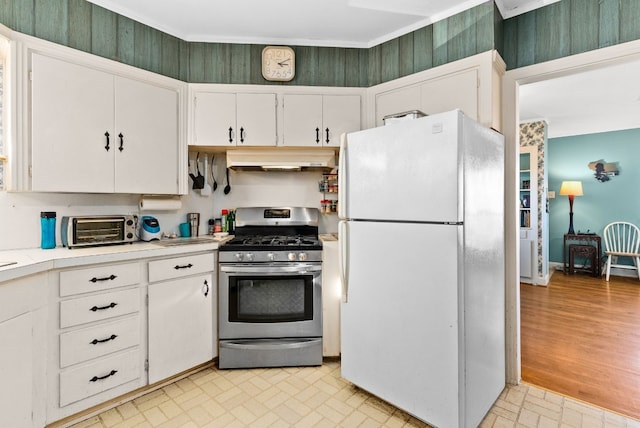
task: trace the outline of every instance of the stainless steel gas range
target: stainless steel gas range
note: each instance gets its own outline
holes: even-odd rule
[[[318,210],[314,208],[294,207],[267,208],[262,207],[236,209],[236,237],[219,249],[220,272],[219,289],[219,368],[273,367],[322,365],[322,244],[318,237]]]

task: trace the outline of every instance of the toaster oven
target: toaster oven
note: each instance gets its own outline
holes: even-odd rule
[[[134,215],[113,215],[111,216],[68,216],[62,217],[61,224],[61,238],[63,246],[70,248],[79,247],[131,243],[137,240],[136,229],[138,217]]]

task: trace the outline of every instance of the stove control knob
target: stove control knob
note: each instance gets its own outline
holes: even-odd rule
[[[254,260],[254,256],[253,253],[246,253],[245,257],[247,261],[251,262],[252,261]]]
[[[268,253],[267,255],[267,259],[270,261],[275,261],[276,259],[276,255],[273,253]]]
[[[243,254],[241,253],[237,253],[236,252],[235,257],[237,261],[242,261],[243,258]]]
[[[303,252],[298,254],[298,260],[302,261],[306,261],[307,259],[307,254]]]
[[[294,253],[288,253],[288,260],[291,261],[296,261],[297,259],[297,255]]]

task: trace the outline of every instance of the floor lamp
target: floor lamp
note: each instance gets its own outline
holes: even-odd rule
[[[573,226],[573,208],[574,196],[583,196],[582,181],[563,181],[560,190],[560,195],[568,195],[570,209],[569,216],[570,218],[568,234],[572,235],[575,234]]]

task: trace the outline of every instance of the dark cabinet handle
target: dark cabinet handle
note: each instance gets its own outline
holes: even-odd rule
[[[244,129],[242,126],[240,129],[240,140],[242,144],[244,141]]]
[[[329,128],[327,127],[325,131],[326,133],[326,138],[325,142],[328,144],[330,142],[329,135]]]
[[[93,340],[89,343],[95,345],[99,343],[104,343],[115,339],[116,337],[117,339],[117,335],[113,334],[111,336],[105,339],[100,340],[96,339]]]
[[[319,143],[320,142],[320,138],[319,135],[320,131],[319,128],[316,128],[316,143]]]
[[[89,280],[90,282],[94,283],[98,282],[103,281],[113,280],[117,278],[117,276],[112,274],[111,276],[99,278],[95,277]]]
[[[93,382],[95,382],[99,380],[103,380],[116,374],[117,372],[117,370],[111,370],[107,375],[101,376],[95,376],[88,381]]]
[[[204,280],[204,284],[206,288],[205,287],[204,296],[207,297],[209,293],[209,285],[207,280]]]
[[[99,310],[104,310],[108,309],[113,308],[118,304],[114,302],[113,302],[109,304],[110,305],[99,307],[95,306],[89,309],[94,312],[95,312]]]
[[[110,135],[108,131],[106,132],[105,133],[106,141],[105,150],[108,151],[109,151],[110,147],[110,141],[109,139]]]
[[[233,129],[232,127],[229,127],[229,143],[232,143],[233,141],[232,135]]]
[[[193,265],[189,263],[190,264],[184,265],[177,265],[173,268],[177,270],[182,269],[189,268],[193,267]]]
[[[120,132],[118,136],[120,140],[120,142],[119,151],[122,152],[124,150],[123,145],[123,134],[121,133]]]

